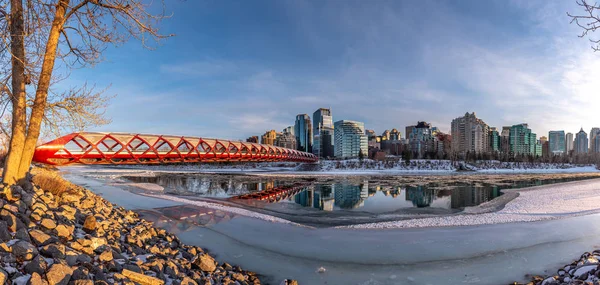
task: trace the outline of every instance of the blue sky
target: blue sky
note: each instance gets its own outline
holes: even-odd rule
[[[254,0],[250,1],[167,1],[167,9],[174,15],[160,26],[164,33],[176,33],[153,50],[145,50],[139,42],[132,41],[122,46],[108,48],[104,54],[105,60],[94,67],[75,70],[64,84],[76,86],[86,81],[101,88],[110,86],[106,94],[117,94],[106,111],[113,123],[92,130],[187,135],[239,139],[292,125],[296,114],[305,113],[312,114],[319,107],[330,107],[335,120],[346,119],[364,121],[367,128],[381,133],[384,129],[396,128],[403,132],[405,126],[424,120],[448,132],[452,118],[474,111],[489,125],[498,127],[525,122],[539,135],[547,135],[548,130],[561,129],[575,133],[582,126],[587,133],[591,127],[600,125],[600,53],[592,52],[589,41],[576,37],[581,32],[570,23],[566,11],[580,12],[574,1],[349,1]]]

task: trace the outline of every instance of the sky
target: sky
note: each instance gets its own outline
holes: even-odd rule
[[[593,53],[589,41],[578,37],[581,31],[570,21],[565,12],[582,13],[575,0],[555,1],[466,0],[462,1],[325,1],[281,0],[261,1],[167,1],[166,6],[172,17],[161,24],[161,32],[177,34],[152,50],[145,49],[135,39],[119,47],[110,47],[103,53],[104,61],[93,67],[74,70],[64,86],[77,86],[85,82],[107,89],[107,95],[116,95],[105,112],[113,123],[89,130],[100,131],[169,134],[232,139],[243,139],[273,129],[280,131],[293,123],[297,114],[311,114],[319,107],[331,108],[334,121],[345,119],[363,121],[366,127],[380,133],[387,129],[398,128],[403,134],[405,126],[426,120],[446,132],[450,131],[451,120],[472,111],[489,125],[496,127],[525,123],[539,136],[547,136],[549,129],[576,133],[582,127],[587,133],[593,126],[600,126],[600,52]]]

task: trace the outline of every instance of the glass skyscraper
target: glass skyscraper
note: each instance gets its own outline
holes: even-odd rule
[[[559,155],[565,152],[566,148],[565,139],[565,134],[564,130],[559,130],[561,131],[550,131],[549,134],[549,151],[554,155]]]
[[[312,128],[310,116],[306,114],[300,114],[296,116],[294,128],[294,132],[296,139],[296,149],[298,150],[312,153]]]
[[[321,108],[313,113],[313,153],[319,157],[334,157],[334,129],[333,122],[330,109]]]

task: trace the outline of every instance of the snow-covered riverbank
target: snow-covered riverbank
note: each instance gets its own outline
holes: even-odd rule
[[[324,160],[316,164],[305,164],[274,162],[268,163],[244,163],[175,165],[138,165],[109,167],[106,171],[140,170],[159,172],[190,172],[213,173],[254,174],[260,175],[265,173],[280,174],[319,175],[358,175],[397,174],[436,174],[475,173],[581,173],[600,172],[595,165],[581,165],[554,163],[532,163],[489,161],[466,162],[445,160],[412,160],[407,163],[403,161],[380,161],[351,159],[349,160]]]

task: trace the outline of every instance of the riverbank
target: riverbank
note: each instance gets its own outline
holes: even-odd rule
[[[73,284],[177,284],[262,284],[255,273],[243,270],[239,267],[217,262],[204,248],[183,244],[179,238],[163,229],[155,228],[152,223],[139,218],[137,213],[114,205],[85,188],[69,183],[53,173],[37,169],[32,183],[25,183],[22,188],[15,185],[12,190],[18,200],[9,201],[4,195],[0,201],[0,284]]]

